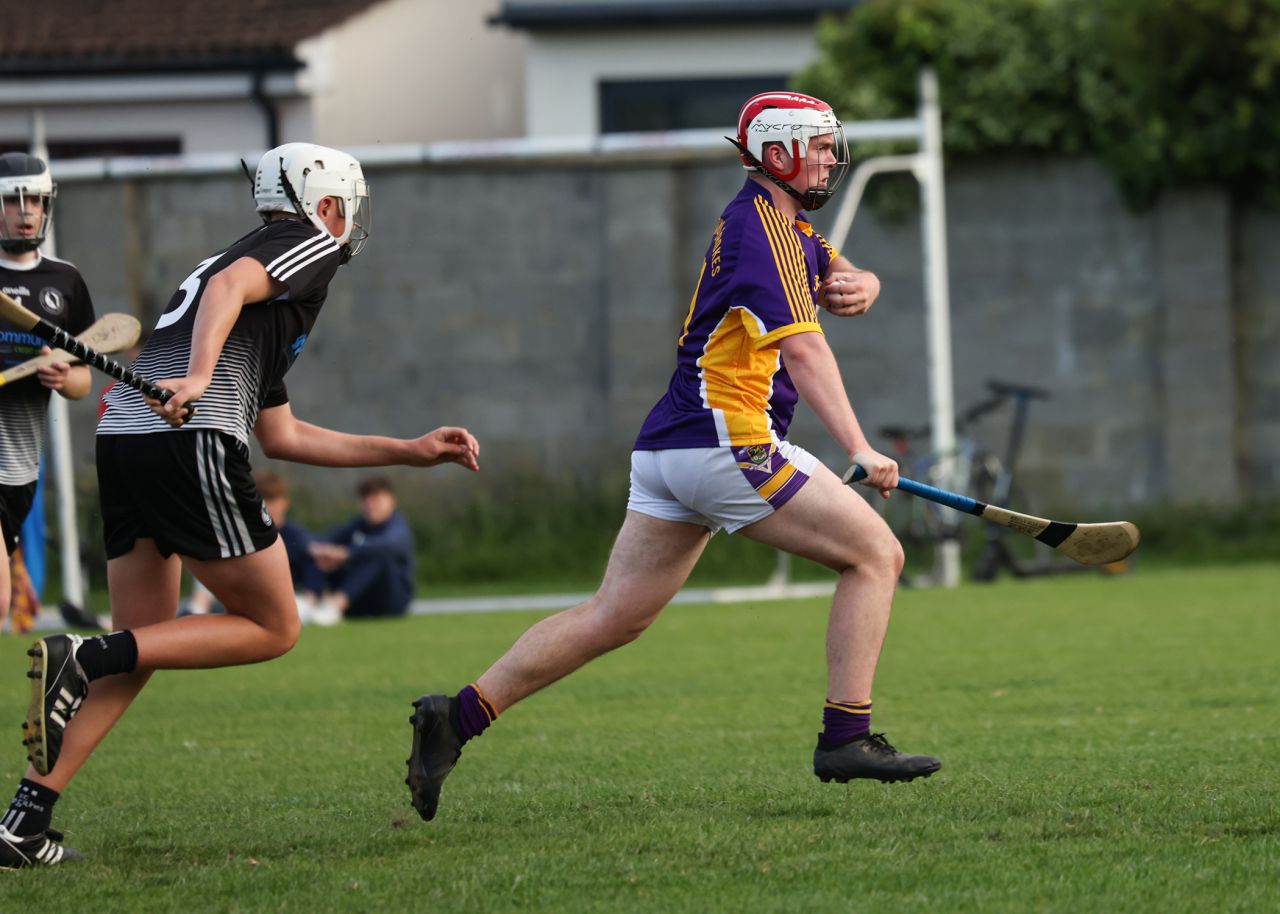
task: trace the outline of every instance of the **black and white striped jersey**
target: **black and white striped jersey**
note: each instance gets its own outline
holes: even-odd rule
[[[87,288],[77,269],[69,262],[45,256],[29,263],[19,263],[0,257],[0,289],[28,309],[73,334],[79,334],[95,320],[94,308]],[[50,391],[34,375],[0,388],[0,485],[24,485],[37,479],[45,431]],[[40,354],[45,340],[0,319],[0,372]]]
[[[105,410],[98,427],[98,434],[142,434],[190,429],[215,429],[232,435],[247,447],[260,409],[281,405],[289,400],[283,377],[301,352],[327,296],[328,286],[339,264],[340,250],[335,238],[308,222],[291,219],[264,224],[225,249],[202,261],[178,288],[132,368],[148,380],[184,377],[188,372],[194,323],[208,279],[240,259],[247,256],[261,263],[269,275],[288,286],[285,292],[274,300],[245,304],[231,330],[214,369],[210,385],[198,403],[195,417],[179,430],[168,425],[147,407],[140,393],[119,383],[104,396]]]

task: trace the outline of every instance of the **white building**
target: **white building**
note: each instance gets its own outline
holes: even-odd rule
[[[52,159],[110,155],[191,154],[262,149],[284,141],[307,140],[340,147],[518,136],[523,124],[524,39],[488,24],[499,4],[484,0],[310,0],[306,4],[232,0],[203,4],[157,0],[119,0],[91,5],[79,0],[41,0],[37,3],[7,4],[0,33],[0,151],[28,147],[33,109],[41,110]]]
[[[640,131],[722,127],[733,124],[742,101],[754,93],[785,86],[791,76],[816,55],[815,21],[820,14],[847,12],[858,0],[506,0],[493,23],[524,33],[528,38],[525,77],[526,135],[544,137]]]

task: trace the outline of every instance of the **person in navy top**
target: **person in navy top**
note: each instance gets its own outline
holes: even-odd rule
[[[407,613],[414,591],[414,538],[408,521],[400,511],[392,484],[386,477],[377,476],[365,480],[359,485],[360,513],[349,521],[314,538],[308,548],[317,566],[326,576],[328,595],[324,603],[343,618],[399,616]],[[315,620],[323,622],[337,621],[330,617]]]

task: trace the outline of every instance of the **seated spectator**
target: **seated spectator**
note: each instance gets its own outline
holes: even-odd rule
[[[304,599],[315,602],[324,590],[325,580],[309,550],[313,538],[309,531],[287,519],[291,503],[288,484],[284,477],[274,472],[255,473],[255,483],[264,500],[264,504],[285,546],[295,589]]]
[[[314,539],[310,545],[310,554],[326,577],[327,593],[313,621],[323,624],[349,618],[399,616],[407,613],[414,589],[414,541],[408,522],[398,509],[396,496],[389,480],[383,476],[365,479],[359,486],[360,514],[348,522]]]

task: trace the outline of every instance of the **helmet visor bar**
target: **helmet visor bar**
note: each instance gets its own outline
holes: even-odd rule
[[[19,187],[11,189],[0,188],[0,243],[4,244],[5,249],[14,252],[35,250],[46,238],[50,227],[56,190],[31,192]],[[39,220],[31,234],[24,233],[24,226],[34,218]]]
[[[371,201],[368,182],[362,178],[355,180],[349,208],[348,220],[351,227],[347,243],[352,258],[359,253],[367,241],[371,232],[372,220]]]

